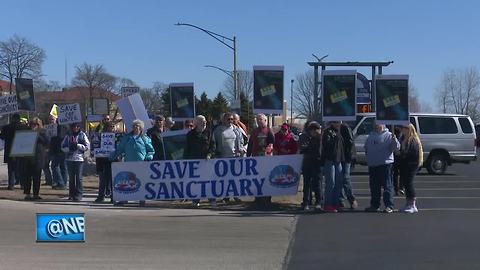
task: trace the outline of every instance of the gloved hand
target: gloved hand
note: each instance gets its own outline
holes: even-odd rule
[[[71,143],[70,142],[69,147],[70,152],[73,152],[77,150],[77,143]]]
[[[153,160],[153,156],[151,155],[147,155],[144,160],[147,161],[152,161]]]

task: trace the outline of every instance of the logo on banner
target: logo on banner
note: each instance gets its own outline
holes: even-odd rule
[[[272,186],[283,188],[287,188],[295,186],[299,181],[300,178],[299,175],[291,166],[287,165],[280,165],[276,167],[270,172],[269,181]]]
[[[37,241],[57,242],[68,241],[85,241],[85,223],[84,214],[37,214]]]
[[[138,191],[141,185],[141,181],[138,179],[134,173],[125,171],[122,171],[117,174],[114,179],[114,187],[115,191],[117,191],[121,193],[134,193]]]
[[[260,89],[261,95],[263,97],[274,94],[276,93],[276,89],[274,85],[271,85]]]

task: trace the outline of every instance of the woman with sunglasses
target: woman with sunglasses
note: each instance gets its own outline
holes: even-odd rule
[[[31,130],[38,133],[37,140],[35,146],[35,153],[33,157],[27,157],[23,159],[23,165],[29,170],[23,170],[23,173],[25,184],[24,186],[25,200],[40,200],[41,198],[39,195],[41,174],[42,170],[45,166],[47,159],[46,151],[48,146],[49,140],[43,127],[43,123],[38,117],[34,117],[29,123]],[[32,183],[33,181],[33,197],[30,195]]]
[[[82,184],[83,174],[84,158],[85,152],[90,148],[90,143],[87,136],[81,129],[80,123],[74,123],[70,125],[70,130],[68,134],[64,137],[62,144],[62,149],[66,154],[66,159],[67,167],[69,178],[69,200],[77,201],[81,201],[83,196],[83,182]]]

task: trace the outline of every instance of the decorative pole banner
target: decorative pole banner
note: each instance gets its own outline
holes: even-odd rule
[[[8,114],[11,113],[18,112],[18,109],[17,98],[15,94],[11,94],[11,95],[0,96],[0,115]]]
[[[322,72],[322,115],[324,121],[352,121],[356,119],[356,95],[357,87],[356,83],[357,79],[357,74],[356,70],[327,70]]]
[[[121,87],[121,93],[123,98],[127,97],[136,93],[139,93],[140,88],[138,87]]]
[[[253,66],[254,74],[254,96],[253,111],[254,113],[275,114],[283,114],[284,88],[284,66]]]
[[[33,79],[15,78],[16,90],[18,109],[22,111],[35,111],[35,104],[33,88]]]
[[[74,123],[78,123],[82,122],[81,110],[80,107],[79,103],[73,103],[75,104],[70,104],[60,105],[57,107],[58,117],[58,122],[60,125],[64,125]]]
[[[113,196],[114,201],[164,200],[220,198],[231,197],[293,195],[297,194],[300,177],[300,171],[303,155],[283,155],[278,156],[200,160],[157,161],[145,162],[112,162]]]
[[[169,85],[171,100],[171,105],[172,119],[176,121],[183,121],[189,119],[193,119],[195,116],[195,108],[194,83],[173,83]]]
[[[375,77],[376,89],[376,121],[380,124],[403,125],[410,123],[409,118],[408,82],[410,76],[406,75],[378,75]]]

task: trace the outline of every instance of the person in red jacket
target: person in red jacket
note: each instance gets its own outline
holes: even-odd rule
[[[294,139],[293,135],[289,128],[288,124],[284,123],[281,127],[280,131],[275,134],[274,147],[274,154],[277,155],[287,155],[296,154],[298,149],[298,147],[297,143]]]

